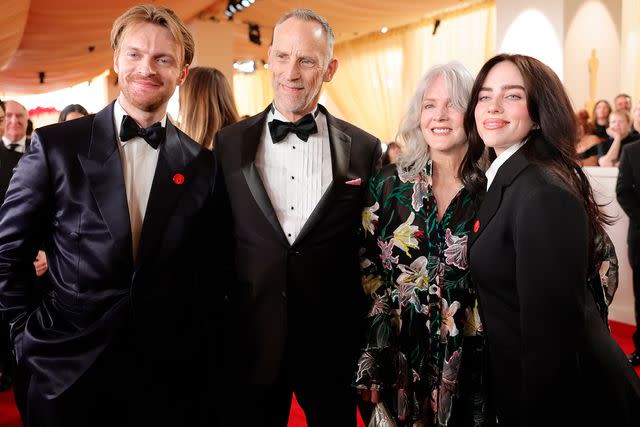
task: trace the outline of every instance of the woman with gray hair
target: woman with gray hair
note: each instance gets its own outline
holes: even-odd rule
[[[479,384],[482,348],[482,329],[474,292],[469,285],[467,243],[476,211],[476,197],[461,183],[460,166],[469,146],[462,122],[473,83],[473,76],[458,61],[431,68],[420,81],[399,131],[404,146],[396,164],[386,166],[370,182],[367,189],[368,202],[363,212],[362,223],[365,242],[361,260],[363,286],[370,298],[366,342],[358,366],[356,385],[365,399],[377,403],[370,426],[449,426],[482,424],[484,402],[478,388],[462,379],[460,367],[464,364],[465,377]]]

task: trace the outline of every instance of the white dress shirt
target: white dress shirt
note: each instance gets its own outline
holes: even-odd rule
[[[289,122],[277,109],[272,108],[267,117],[255,159],[256,166],[280,224],[290,244],[294,242],[306,222],[332,181],[332,173],[328,126],[326,117],[321,111],[314,117],[319,131],[310,137],[306,142],[298,138],[294,133],[290,133],[281,141],[274,144],[267,125],[274,119]]]
[[[500,154],[492,163],[485,173],[487,180],[487,191],[489,190],[490,186],[494,179],[500,167],[514,154],[518,151],[518,149],[524,145],[525,141],[523,141],[513,145],[509,147]]]
[[[2,137],[2,141],[5,147],[5,148],[9,149],[9,145],[12,144],[18,144],[18,146],[14,148],[14,150],[13,151],[21,153],[25,153],[26,143],[26,135],[17,141],[13,142],[12,142],[5,136]]]
[[[137,256],[138,245],[150,192],[158,160],[159,149],[153,149],[142,137],[136,137],[124,142],[120,140],[119,134],[123,117],[127,114],[117,100],[114,106],[114,115],[116,135],[122,163],[132,236],[132,245],[134,260]],[[166,127],[166,114],[161,121],[162,126]]]

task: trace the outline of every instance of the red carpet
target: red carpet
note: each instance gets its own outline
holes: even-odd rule
[[[21,423],[15,405],[12,392],[2,392],[0,395],[0,427],[21,427]],[[626,354],[633,351],[632,335],[635,329],[633,326],[622,323],[611,321],[610,323],[613,336]],[[306,421],[303,412],[294,397],[292,403],[288,427],[306,427]],[[358,414],[358,427],[364,427],[365,425]],[[640,376],[640,367],[636,367],[636,371]]]

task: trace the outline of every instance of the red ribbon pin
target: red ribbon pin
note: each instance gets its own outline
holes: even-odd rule
[[[480,221],[478,220],[476,220],[473,226],[473,230],[475,234],[476,233],[479,231],[480,225]]]
[[[178,185],[179,185],[183,184],[185,179],[183,175],[179,173],[176,173],[173,177],[173,182]]]

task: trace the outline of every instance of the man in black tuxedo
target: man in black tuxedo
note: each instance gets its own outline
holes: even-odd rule
[[[211,338],[205,335],[204,308],[216,310],[209,292],[216,285],[206,274],[215,267],[211,226],[216,222],[213,191],[216,172],[214,156],[175,127],[166,116],[167,102],[187,74],[194,51],[193,38],[181,20],[169,9],[147,5],[131,8],[115,21],[111,37],[115,69],[121,90],[119,98],[97,114],[35,130],[31,147],[19,163],[0,211],[0,310],[11,322],[11,335],[19,370],[27,374],[25,426],[91,426],[198,425],[202,409],[205,361],[204,347]],[[50,267],[44,296],[33,298],[35,292],[28,279],[34,255],[43,241]]]
[[[635,307],[636,330],[633,336],[635,350],[628,356],[629,362],[634,366],[640,366],[640,142],[636,142],[623,147],[620,162],[616,188],[617,200],[629,218],[629,225],[627,241],[628,245],[628,255],[633,274],[633,284]]]
[[[262,113],[219,131],[215,146],[233,216],[236,281],[230,284],[227,296],[227,367],[230,402],[225,407],[225,426],[286,426],[293,390],[310,426],[355,426],[355,394],[352,386],[367,304],[359,279],[358,234],[366,183],[378,164],[381,152],[379,140],[354,126],[332,116],[318,101],[322,84],[331,80],[339,64],[332,56],[333,32],[326,20],[311,10],[300,9],[282,17],[275,26],[269,54],[269,65],[275,97],[274,103]]]

